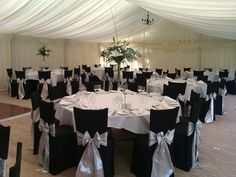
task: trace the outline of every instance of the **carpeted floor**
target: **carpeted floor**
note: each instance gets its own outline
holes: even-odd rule
[[[208,124],[204,124],[201,133],[202,140],[200,150],[200,158],[199,158],[202,168],[198,169],[193,169],[189,172],[185,172],[179,169],[175,168],[175,177],[232,177],[236,176],[236,115],[236,96],[229,95],[225,97],[225,114],[222,116],[217,116],[215,122]],[[7,119],[0,121],[1,124],[11,126],[11,130],[10,145],[8,161],[11,167],[15,161],[16,141],[23,141],[22,162],[22,166],[21,177],[53,177],[49,174],[44,174],[34,171],[39,168],[37,161],[37,156],[32,155],[32,151],[30,148],[32,145],[32,141],[30,132],[31,122],[30,115],[22,115],[24,116],[19,116],[15,119]],[[130,171],[130,160],[132,153],[132,142],[118,142],[115,147],[115,177],[134,177]],[[30,108],[31,106],[30,100],[17,100],[17,99],[8,97],[6,92],[0,92],[0,96],[1,102],[24,106]],[[75,168],[71,168],[56,176],[59,177],[71,177],[75,176]]]
[[[31,109],[23,107],[10,104],[2,103],[0,103],[0,119],[4,119],[10,117],[18,115],[32,111],[31,110]]]

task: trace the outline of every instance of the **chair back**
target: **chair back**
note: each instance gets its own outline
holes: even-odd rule
[[[44,121],[44,122],[48,123],[48,125],[55,123],[55,119],[54,114],[55,114],[54,107],[54,103],[52,102],[50,102],[42,100],[40,102],[40,107],[39,105],[40,111],[40,116]]]
[[[121,72],[123,73],[123,79],[132,79],[133,77],[133,71],[125,71]]]
[[[31,98],[32,110],[34,110],[38,108],[39,106],[39,105],[41,98],[39,90],[37,90],[39,89],[35,90],[32,94]]]
[[[168,96],[173,99],[176,99],[179,94],[177,90],[172,86],[171,86],[164,84],[163,87],[163,96]]]
[[[46,80],[51,78],[51,71],[38,71],[38,75],[40,81],[42,79]]]
[[[167,73],[167,77],[174,79],[176,79],[176,73]]]
[[[78,75],[79,77],[80,73],[80,67],[76,68],[74,68],[74,75]]]
[[[108,108],[97,110],[85,110],[78,108],[74,107],[74,113],[76,128],[76,130],[84,134],[87,130],[88,131],[92,138],[97,131],[100,134],[104,133],[108,130],[107,126],[108,112]]]
[[[208,79],[208,76],[203,76],[205,75],[201,76],[198,76],[197,79],[199,82],[201,80],[202,81],[206,83],[207,83]]]
[[[184,95],[185,93],[187,82],[182,83],[172,82],[169,81],[168,84],[169,86],[174,87],[174,88],[176,91],[176,92],[181,94]]]
[[[143,71],[142,73],[145,77],[146,79],[150,79],[153,73],[152,71]]]
[[[184,68],[184,73],[186,71],[190,72],[191,71],[191,67],[186,67],[188,68]]]
[[[156,68],[156,71],[161,77],[162,73],[162,69],[160,69]]]
[[[194,70],[193,73],[194,76],[198,77],[202,77],[204,73],[204,71],[198,71]]]
[[[15,165],[11,167],[9,173],[9,177],[20,177],[21,168],[21,164],[22,150],[22,142],[17,142],[17,147],[16,158]]]
[[[91,67],[86,67],[85,70],[86,73],[91,73]]]
[[[0,158],[3,159],[7,159],[8,157],[9,144],[10,132],[10,126],[6,127],[0,124]]]
[[[171,109],[159,110],[155,110],[151,109],[150,112],[150,130],[156,133],[163,131],[163,132],[165,135],[168,130],[171,130],[175,128],[177,115],[178,115],[179,107],[178,107]]]
[[[21,80],[24,79],[25,79],[25,72],[23,71],[15,71],[16,77],[16,78]]]
[[[59,83],[55,86],[53,86],[49,87],[48,91],[49,95],[49,99],[51,100],[55,100],[63,97],[66,95],[66,88],[65,84],[61,83]]]
[[[12,78],[13,73],[12,68],[7,68],[6,71],[7,69],[7,74],[9,78]]]
[[[219,71],[219,78],[228,78],[228,70],[222,70],[224,71]]]
[[[190,121],[194,124],[196,124],[196,123],[198,120],[200,116],[201,109],[202,103],[202,101],[199,97],[199,99],[193,102],[191,106],[191,108],[189,120]]]
[[[191,91],[190,100],[190,104],[191,106],[197,101],[200,99],[200,94],[192,90]]]
[[[64,71],[69,69],[67,68],[69,67],[64,66],[60,66],[60,68],[64,70]]]
[[[128,85],[128,89],[132,91],[137,92],[138,88],[138,84],[135,82],[128,82],[127,85]]]
[[[105,74],[109,74],[107,75],[111,78],[114,78],[114,72],[112,67],[105,67]]]
[[[181,75],[181,70],[176,68],[175,67],[175,72],[178,77],[182,76]]]
[[[70,70],[64,70],[64,78],[72,78],[72,72],[74,71]]]

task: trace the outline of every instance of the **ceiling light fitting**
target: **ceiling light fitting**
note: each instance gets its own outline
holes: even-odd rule
[[[154,22],[154,18],[150,19],[149,12],[150,11],[147,11],[147,15],[146,18],[142,18],[142,21],[144,25],[152,25]]]

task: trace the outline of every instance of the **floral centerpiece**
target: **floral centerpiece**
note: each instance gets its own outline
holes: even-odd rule
[[[115,61],[117,64],[117,69],[118,73],[117,78],[118,82],[120,79],[120,69],[121,63],[123,63],[127,61],[131,62],[132,61],[136,59],[138,58],[136,57],[141,57],[141,55],[138,51],[133,49],[134,48],[129,47],[129,43],[127,43],[125,39],[123,42],[118,41],[117,42],[113,36],[113,42],[111,46],[107,48],[106,48],[102,51],[101,55],[106,61],[107,62]]]
[[[37,55],[41,55],[42,57],[43,63],[43,67],[45,67],[45,56],[49,56],[49,54],[51,51],[51,50],[46,48],[46,46],[41,47],[39,50],[38,48],[38,52]]]

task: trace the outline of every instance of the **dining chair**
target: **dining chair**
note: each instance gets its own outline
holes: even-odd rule
[[[147,81],[147,79],[143,73],[139,74],[141,73],[136,73],[136,77],[135,82],[137,85],[137,87],[142,86],[140,87],[144,88],[145,92],[146,91]]]
[[[108,76],[108,77],[113,79],[114,77],[114,71],[112,67],[105,67],[105,75]]]
[[[10,131],[10,126],[8,126],[6,127],[0,124],[0,169],[3,169],[0,172],[0,176],[4,176],[2,177],[8,176],[7,163],[9,147]]]
[[[36,155],[38,154],[39,142],[41,134],[41,133],[38,127],[39,126],[40,114],[39,108],[39,104],[41,100],[41,98],[39,90],[37,90],[33,92],[31,98],[32,111],[31,115],[32,121],[32,128],[31,128],[33,139],[33,154]]]
[[[76,127],[76,131],[78,143],[77,152],[78,165],[77,167],[76,176],[95,176],[95,174],[100,174],[105,177],[114,177],[114,143],[112,139],[109,134],[109,130],[107,126],[108,112],[108,108],[95,110],[85,110],[78,108],[74,107],[74,115]]]
[[[72,76],[73,70],[64,70],[64,82],[66,90],[67,95],[71,95],[72,93]]]
[[[226,68],[225,70],[223,70],[219,71],[219,78],[226,78],[227,80],[229,72]]]
[[[188,171],[192,168],[196,167],[198,165],[199,155],[198,157],[199,152],[200,142],[200,132],[201,124],[198,118],[200,114],[202,101],[200,98],[192,104],[192,107],[190,115],[184,119],[188,121],[184,121],[180,122],[176,125],[173,143],[173,149],[174,155],[173,153],[174,158],[173,163],[174,161],[174,166],[183,170]]]
[[[183,69],[185,73],[185,71],[191,72],[189,71],[191,71],[191,67],[188,67]]]
[[[228,81],[227,80],[226,86],[228,95],[229,94],[236,95],[236,79]]]
[[[40,118],[39,128],[42,134],[41,134],[39,146],[39,162],[43,167],[44,170],[49,172],[54,175],[58,174],[63,171],[76,165],[76,161],[77,145],[76,135],[72,127],[67,125],[59,125],[61,126],[55,124],[56,120],[54,116],[55,113],[54,108],[54,103],[43,100],[40,103],[40,114],[41,120]],[[43,153],[47,151],[49,153]]]
[[[9,172],[9,177],[20,177],[21,170],[21,166],[22,150],[22,142],[17,142],[16,151],[16,160],[14,166],[10,167]]]
[[[175,89],[177,93],[179,93],[183,95],[185,94],[186,86],[187,86],[187,82],[180,83],[178,82],[174,82],[168,81],[168,85],[174,87],[174,89]]]
[[[133,150],[131,166],[131,172],[137,177],[165,176],[167,177],[174,176],[174,168],[172,162],[173,158],[172,153],[173,149],[172,148],[172,142],[174,135],[175,128],[177,115],[178,113],[179,107],[175,107],[177,108],[162,110],[156,110],[150,109],[150,116],[149,135],[144,135],[138,136],[134,139],[133,144]]]
[[[167,73],[167,77],[174,79],[176,79],[176,73]]]
[[[142,73],[146,79],[150,79],[153,73],[152,71],[143,71]]]
[[[18,88],[17,84],[18,85],[16,80],[13,79],[13,72],[12,68],[7,68],[6,71],[7,69],[8,81],[8,92],[11,97],[16,97],[18,92]]]
[[[203,77],[204,73],[204,71],[200,71],[199,69],[199,71],[195,70],[193,70],[193,76],[198,77]]]
[[[162,69],[160,69],[156,68],[156,71],[161,77],[162,73]]]
[[[31,97],[32,91],[33,90],[30,86],[32,85],[30,85],[28,79],[26,82],[25,76],[25,72],[23,71],[17,71],[16,69],[15,73],[17,81],[17,90],[18,90],[17,94],[17,98],[22,99],[29,99]]]
[[[174,86],[164,84],[163,87],[163,94],[161,95],[166,96],[167,96],[171,98],[176,100],[178,95],[179,95],[178,89],[177,91],[175,88],[176,87],[172,87]]]
[[[181,75],[181,70],[177,68],[175,68],[176,77],[177,75],[178,77],[179,79]]]

